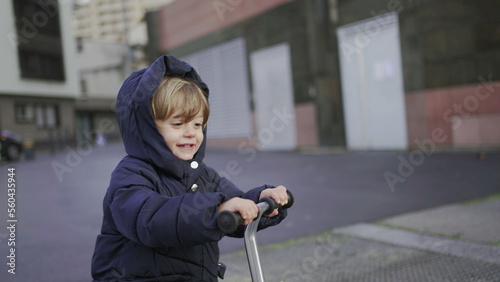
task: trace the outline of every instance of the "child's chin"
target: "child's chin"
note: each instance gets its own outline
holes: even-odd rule
[[[192,160],[194,156],[194,154],[176,154],[176,158],[177,157],[182,160],[187,161]]]

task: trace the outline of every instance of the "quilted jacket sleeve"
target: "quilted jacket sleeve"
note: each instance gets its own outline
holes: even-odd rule
[[[217,208],[221,203],[227,200],[228,196],[221,192],[203,193],[190,193],[171,197],[158,193],[155,188],[159,184],[154,182],[156,178],[150,169],[142,169],[135,167],[132,171],[122,167],[113,173],[112,180],[113,186],[109,189],[104,201],[104,218],[108,223],[107,228],[109,232],[118,233],[139,244],[151,247],[183,247],[196,245],[212,241],[219,241],[224,234],[218,229],[216,224]]]
[[[171,197],[164,196],[146,187],[134,186],[116,190],[112,200],[109,204],[109,209],[116,227],[119,232],[136,243],[150,247],[185,247],[204,243],[210,241],[219,241],[223,235],[216,226],[216,207],[225,200],[226,196],[221,193],[208,193],[186,194],[181,196]]]

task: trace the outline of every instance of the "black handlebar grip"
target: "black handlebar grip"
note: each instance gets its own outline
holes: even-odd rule
[[[218,216],[217,220],[217,224],[220,230],[227,234],[229,234],[235,232],[239,225],[241,225],[244,221],[240,214],[236,212],[232,212],[226,210],[221,212]]]
[[[217,220],[217,224],[220,230],[227,234],[235,232],[239,225],[243,224],[244,220],[238,212],[232,212],[227,210],[221,212],[218,216]],[[264,213],[265,215],[272,213],[273,210],[282,207],[278,205],[274,199],[267,197],[265,197],[260,200],[260,202],[268,202],[269,207]],[[282,206],[283,210],[289,208],[294,204],[294,198],[292,193],[287,190],[288,197],[288,201],[286,205]]]
[[[287,209],[293,206],[294,202],[294,198],[292,193],[291,192],[287,190],[288,197],[288,201],[287,204],[286,204],[281,208],[286,209]]]
[[[279,208],[280,206],[272,198],[268,197],[264,197],[259,200],[259,204],[260,203],[266,202],[268,204],[268,208],[263,213],[264,215],[268,215],[268,214],[272,213],[273,210]]]
[[[277,204],[275,200],[271,198],[267,197],[262,198],[259,202],[267,202],[269,206],[269,207],[263,214],[267,215],[272,213],[273,210],[280,208],[286,209],[290,208],[293,204],[294,202],[294,198],[291,192],[287,190],[288,199],[287,204],[283,205],[285,206],[279,206],[281,205]]]

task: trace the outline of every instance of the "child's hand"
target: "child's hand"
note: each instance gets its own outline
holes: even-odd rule
[[[260,198],[258,199],[262,199],[264,197],[269,197],[275,200],[278,204],[282,206],[287,204],[288,202],[288,194],[286,193],[287,189],[283,186],[279,186],[274,188],[270,188],[263,190],[260,194]],[[278,215],[279,214],[278,209],[276,209],[270,214],[266,216],[271,217]]]
[[[254,202],[250,200],[237,197],[235,197],[219,205],[218,212],[223,212],[221,211],[227,210],[233,212],[239,212],[244,221],[243,225],[247,225],[254,220],[257,216],[259,211],[257,206]]]

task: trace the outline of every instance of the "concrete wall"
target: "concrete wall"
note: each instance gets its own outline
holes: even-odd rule
[[[441,0],[437,1],[401,1],[400,23],[403,64],[403,69],[405,77],[405,88],[407,92],[458,85],[477,84],[479,76],[500,73],[500,41],[497,31],[500,27],[500,19],[495,11],[500,10],[500,2],[487,0],[469,1],[460,0],[454,1]],[[500,80],[498,76],[493,80]]]
[[[406,8],[400,13],[401,25],[401,38],[408,118],[410,145],[415,146],[417,140],[432,139],[432,132],[443,130],[444,136],[442,142],[435,142],[437,146],[460,148],[472,148],[484,146],[500,147],[500,98],[498,84],[500,69],[500,40],[496,33],[500,25],[500,20],[494,11],[500,10],[500,2],[483,0],[475,1],[443,1],[421,1],[414,3],[405,2]]]
[[[81,49],[77,56],[80,73],[80,79],[84,81],[86,89],[82,89],[82,98],[115,99],[120,88],[125,78],[125,58],[128,49],[125,44],[117,43],[91,42],[85,40],[81,42]]]

